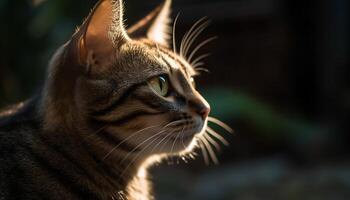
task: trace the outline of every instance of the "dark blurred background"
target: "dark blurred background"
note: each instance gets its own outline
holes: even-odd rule
[[[230,146],[217,153],[221,164],[205,166],[200,150],[196,160],[187,163],[176,160],[170,160],[152,170],[157,199],[162,200],[184,199],[221,200],[241,200],[306,199],[329,200],[350,199],[350,136],[349,132],[350,106],[350,53],[350,2],[346,0],[299,1],[295,0],[173,0],[173,16],[181,11],[177,26],[178,43],[183,35],[195,21],[204,16],[208,16],[212,20],[212,24],[199,39],[197,43],[211,36],[218,36],[218,39],[203,48],[200,53],[210,52],[211,56],[205,61],[210,73],[205,73],[197,79],[197,85],[212,106],[212,115],[222,120],[235,129],[235,134],[229,134],[211,124],[217,130],[230,142]],[[0,107],[26,99],[37,90],[45,77],[44,73],[49,59],[56,49],[68,39],[94,4],[95,0],[36,0],[28,1],[0,0],[0,7],[0,100]],[[126,23],[130,26],[162,1],[154,0],[126,0]]]

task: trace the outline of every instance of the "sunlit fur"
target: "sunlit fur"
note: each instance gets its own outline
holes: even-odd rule
[[[29,181],[30,194],[37,195],[42,191],[53,199],[116,199],[145,200],[152,199],[147,174],[147,167],[169,156],[177,156],[185,161],[187,157],[193,158],[193,149],[197,147],[201,148],[206,164],[211,160],[218,163],[214,149],[220,150],[219,141],[227,146],[227,141],[215,131],[207,126],[208,121],[215,123],[229,131],[232,130],[217,119],[208,117],[210,109],[209,105],[196,89],[193,78],[203,69],[199,68],[205,55],[194,58],[198,50],[212,39],[205,40],[197,46],[193,46],[195,40],[208,24],[205,19],[201,19],[190,28],[183,38],[178,52],[173,38],[173,49],[170,48],[167,24],[170,20],[170,0],[167,0],[140,23],[138,23],[129,30],[124,30],[122,0],[101,0],[68,42],[58,49],[50,62],[44,88],[38,97],[33,99],[26,107],[30,110],[30,119],[35,126],[26,127],[24,146],[29,145],[34,156],[41,158],[37,161],[30,156],[14,161],[31,171],[24,178]],[[168,78],[170,90],[167,96],[161,96],[152,90],[147,83],[150,79],[161,75]],[[21,109],[4,115],[7,118],[16,119],[22,113]],[[14,127],[10,133],[16,135],[18,130]],[[53,172],[60,174],[56,179],[51,176]],[[0,136],[4,138],[5,134],[0,128]],[[6,127],[9,123],[3,123],[1,127]],[[174,22],[173,37],[176,31]],[[48,166],[43,168],[42,161]],[[142,36],[137,33],[147,33]],[[58,181],[62,176],[64,181]],[[27,160],[23,165],[22,160]]]

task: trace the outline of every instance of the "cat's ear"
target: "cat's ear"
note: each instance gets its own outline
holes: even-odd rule
[[[171,31],[171,27],[168,25],[171,21],[170,17],[171,9],[171,0],[165,0],[161,5],[156,8],[145,17],[127,30],[130,37],[134,38],[143,37],[147,36],[147,38],[154,42],[164,46],[169,46],[169,41],[171,37],[170,35]]]
[[[113,60],[122,44],[126,43],[129,39],[123,24],[123,13],[122,0],[100,0],[86,19],[75,35],[77,39],[78,57],[79,63],[90,68],[93,67],[103,68],[109,66]],[[98,71],[103,69],[97,69]]]

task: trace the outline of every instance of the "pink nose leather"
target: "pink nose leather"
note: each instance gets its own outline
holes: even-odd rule
[[[203,120],[207,118],[210,112],[210,107],[204,106],[202,109],[197,111],[197,112],[201,117],[202,115],[202,118]]]

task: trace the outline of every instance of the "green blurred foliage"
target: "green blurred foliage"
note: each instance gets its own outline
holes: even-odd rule
[[[323,127],[318,124],[306,120],[303,116],[289,114],[281,114],[281,112],[251,96],[225,87],[214,87],[204,91],[204,95],[213,109],[211,115],[218,118],[232,126],[235,130],[234,136],[226,135],[225,137],[234,142],[239,137],[248,137],[248,141],[259,141],[258,144],[263,146],[257,147],[255,143],[251,148],[257,148],[263,150],[267,147],[277,147],[281,149],[292,147],[293,151],[299,152],[301,157],[308,159],[312,158],[316,155],[323,154],[328,150],[323,146],[328,142],[334,140],[332,132]],[[221,133],[226,132],[216,125],[209,122],[209,125]],[[243,149],[239,148],[235,151],[243,151]],[[239,142],[234,145],[241,145]],[[259,154],[259,150],[254,154]]]
[[[75,27],[80,24],[84,16],[89,10],[94,2],[81,0],[73,1],[64,0],[56,1],[44,1],[37,5],[32,1],[19,1],[3,0],[0,4],[0,22],[2,26],[0,33],[0,101],[0,106],[2,106],[22,100],[31,96],[44,80],[44,74],[48,62],[55,50],[67,40],[74,31]]]
[[[274,110],[269,106],[261,102],[256,99],[241,92],[234,91],[231,89],[226,89],[222,87],[217,87],[206,91],[205,94],[207,100],[211,103],[214,108],[211,114],[221,119],[239,119],[247,121],[266,137],[271,138],[280,137],[282,132],[289,135],[292,137],[309,137],[310,134],[318,132],[316,126],[305,120],[302,120],[302,117],[292,118],[294,117],[283,115]]]

